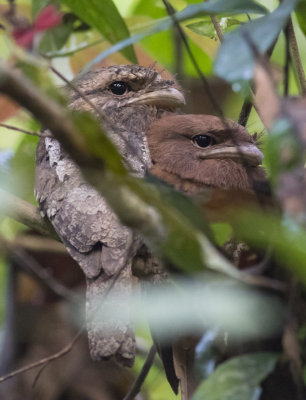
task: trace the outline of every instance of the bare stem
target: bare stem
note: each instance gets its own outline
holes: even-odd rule
[[[218,18],[215,16],[211,16],[211,20],[214,26],[216,32],[219,39],[220,43],[222,43],[224,38],[223,32]]]
[[[0,127],[6,128],[6,129],[15,131],[27,134],[28,135],[40,137],[44,137],[51,136],[46,132],[36,132],[22,129],[18,127],[13,126],[2,123],[0,123]]]
[[[68,353],[70,352],[74,345],[81,336],[84,330],[83,326],[77,333],[69,344],[64,347],[63,349],[56,353],[48,357],[43,358],[36,362],[34,362],[16,370],[15,370],[8,374],[4,375],[0,377],[0,383],[1,383],[7,380],[15,377],[28,371],[41,366],[45,366],[51,362],[64,356]]]
[[[143,366],[137,378],[130,389],[126,396],[125,396],[123,400],[131,400],[135,399],[135,398],[140,391],[143,384],[153,364],[156,353],[156,349],[154,345],[153,345],[150,350]]]
[[[297,72],[298,77],[301,89],[303,95],[306,95],[306,82],[305,73],[303,67],[297,42],[291,17],[288,22],[288,35],[289,45],[292,55],[292,60],[294,67]]]

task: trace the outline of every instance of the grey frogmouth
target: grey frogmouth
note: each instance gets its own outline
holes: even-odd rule
[[[131,262],[141,242],[136,233],[121,224],[117,217],[101,195],[85,181],[78,166],[72,161],[59,142],[53,138],[51,132],[51,137],[40,138],[37,150],[35,192],[40,209],[50,221],[72,257],[77,261],[86,276],[87,286],[86,304],[87,324],[90,352],[94,360],[109,359],[113,357],[123,365],[132,366],[135,355],[135,341],[129,318],[128,298],[132,289]],[[184,97],[173,81],[165,80],[154,70],[136,65],[119,65],[92,71],[72,82],[100,112],[98,116],[102,125],[122,156],[128,169],[136,176],[142,177],[151,166],[151,161],[145,133],[152,121],[184,104]],[[99,311],[107,302],[111,303],[113,298],[110,293],[120,293],[120,305],[123,317],[119,320],[104,320],[99,317]],[[77,110],[88,110],[97,114],[79,93],[69,88],[68,93],[71,108]]]

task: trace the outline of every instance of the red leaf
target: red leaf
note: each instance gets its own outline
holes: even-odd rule
[[[31,45],[33,41],[35,35],[35,31],[33,27],[29,27],[31,28],[21,29],[17,29],[13,31],[13,36],[16,43],[20,46],[25,48]]]
[[[62,20],[62,14],[56,10],[56,9],[53,5],[49,5],[42,10],[37,17],[34,23],[34,28],[36,32],[39,31],[43,31],[51,28],[56,26],[60,24]]]

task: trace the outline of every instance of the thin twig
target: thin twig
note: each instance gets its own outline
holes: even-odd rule
[[[243,126],[245,127],[246,126],[253,106],[253,103],[250,101],[246,99],[243,104],[242,106],[238,120],[238,123]]]
[[[83,94],[81,90],[80,90],[71,82],[67,79],[56,69],[53,66],[49,66],[50,70],[62,80],[66,85],[80,96],[102,119],[105,119],[105,115],[102,115],[100,110],[95,106],[95,104],[90,101],[87,96]]]
[[[204,88],[206,93],[208,96],[216,112],[221,118],[224,118],[224,115],[223,111],[216,100],[211,90],[207,80],[203,74],[191,50],[188,42],[184,32],[175,17],[173,8],[167,0],[162,0],[166,8],[167,12],[171,18],[173,22],[173,24],[177,29],[185,46],[186,50],[191,61],[196,71],[199,76]]]
[[[136,395],[140,392],[142,385],[146,378],[153,364],[156,353],[156,348],[153,344],[148,354],[144,364],[137,378],[126,395],[123,400],[131,400],[135,399]]]
[[[46,132],[38,132],[30,131],[13,126],[2,123],[0,123],[0,127],[6,128],[6,129],[15,131],[27,134],[28,135],[40,137],[48,137],[51,135]]]
[[[301,89],[303,95],[306,95],[306,82],[305,73],[303,67],[297,42],[291,17],[288,21],[288,36],[289,44],[292,55],[292,59],[295,69],[296,69]]]
[[[285,63],[283,68],[284,74],[284,96],[287,97],[289,93],[289,76],[290,56],[290,50],[289,31],[289,21],[284,29],[285,39]]]
[[[48,364],[53,361],[62,357],[68,353],[69,352],[70,352],[74,345],[81,336],[85,328],[84,325],[77,333],[69,344],[64,347],[63,349],[56,353],[48,357],[43,358],[36,362],[34,362],[25,366],[0,377],[0,383],[24,373],[32,369]]]
[[[223,30],[222,30],[218,17],[214,16],[216,15],[211,15],[211,20],[215,29],[216,32],[219,40],[221,44],[223,42],[224,38]],[[209,0],[205,0],[203,1],[207,1]]]

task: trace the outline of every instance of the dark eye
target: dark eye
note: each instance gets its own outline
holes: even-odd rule
[[[192,138],[192,142],[199,147],[204,148],[205,148],[216,143],[215,139],[210,136],[206,135],[197,135]]]
[[[116,81],[111,84],[110,84],[109,88],[112,93],[116,95],[122,95],[129,90],[128,86],[125,82],[121,81]]]

